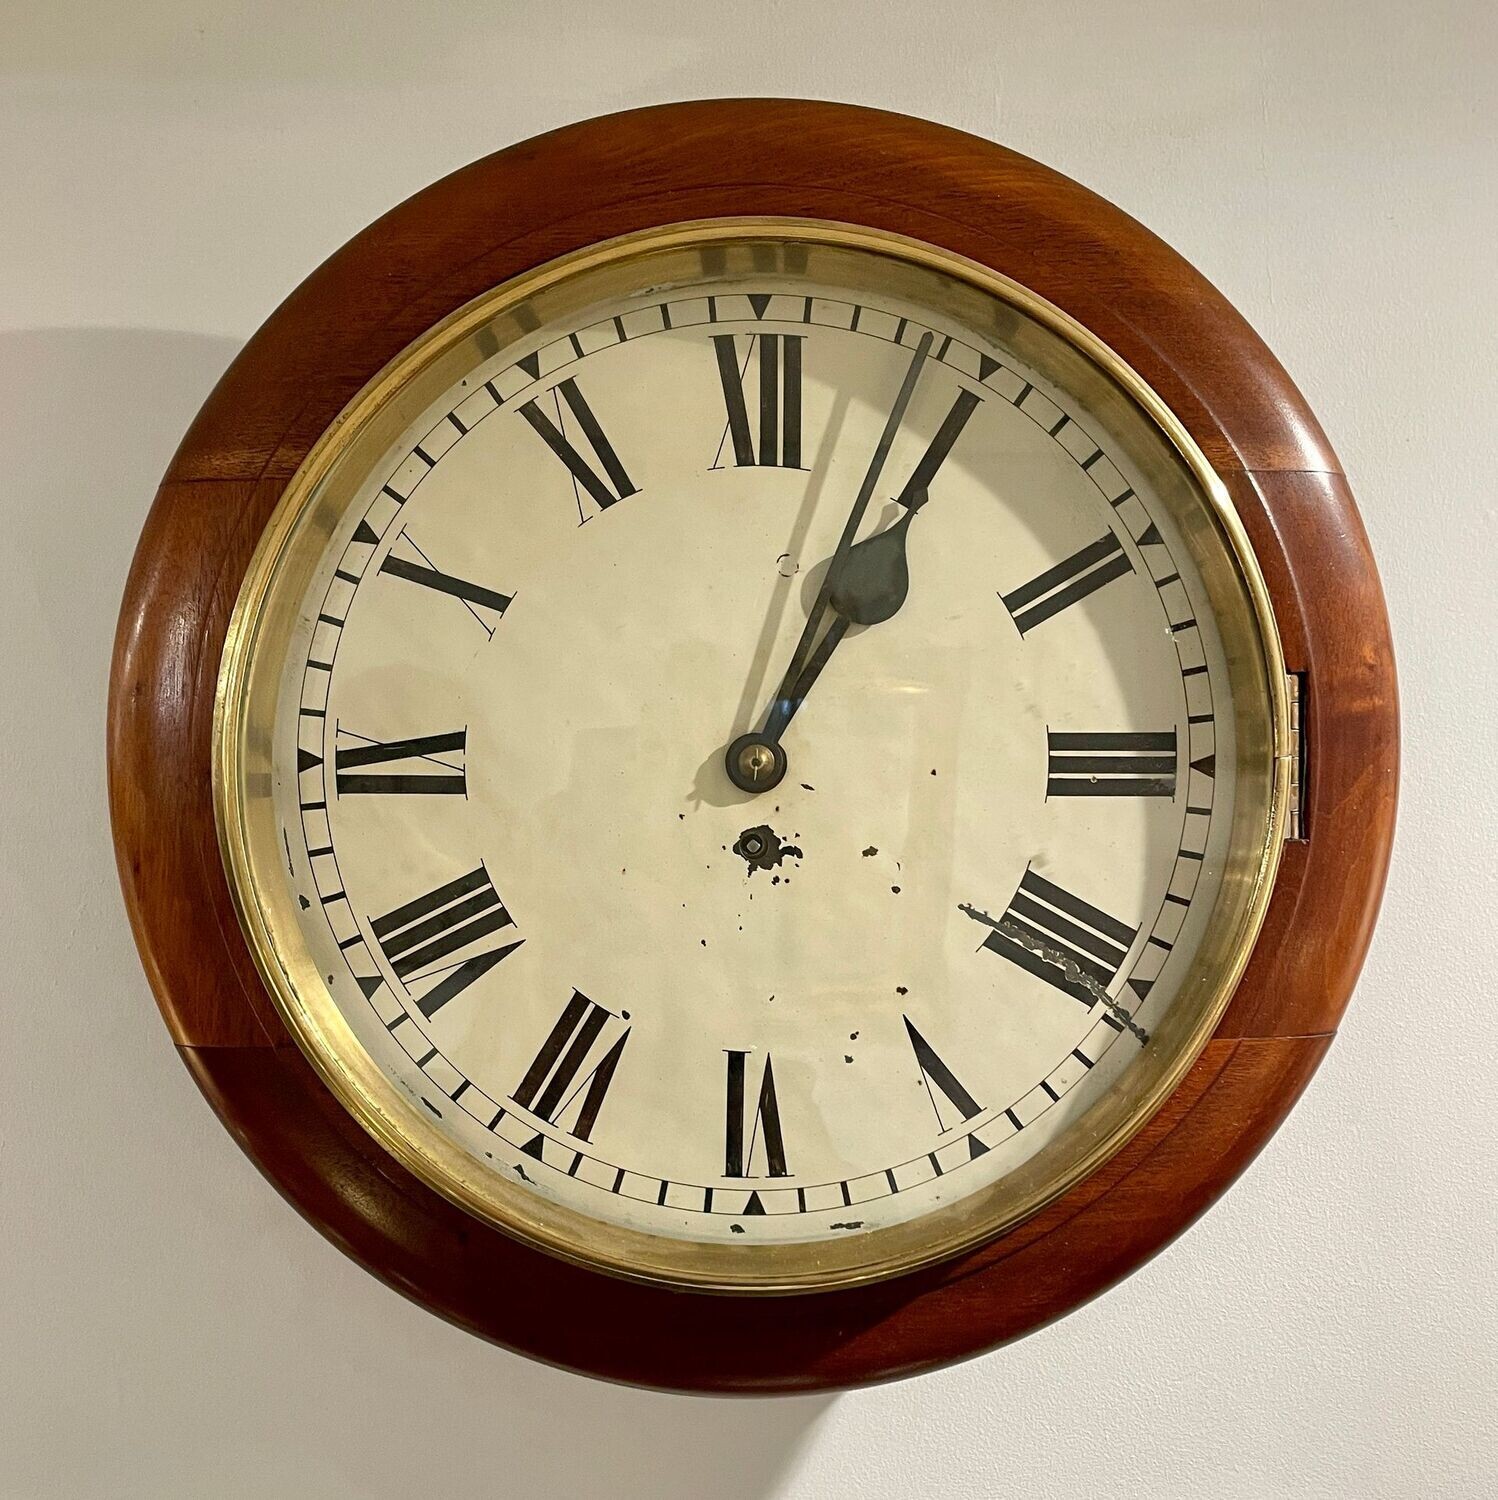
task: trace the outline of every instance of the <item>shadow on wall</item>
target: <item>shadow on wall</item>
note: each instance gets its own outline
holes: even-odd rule
[[[105,793],[104,714],[110,650],[123,580],[154,491],[183,431],[240,343],[170,331],[73,329],[0,334],[0,537],[0,692],[20,730],[0,744],[0,913],[6,997],[24,1000],[25,1045],[0,1063],[0,1138],[6,1139],[6,1214],[0,1221],[0,1319],[8,1355],[0,1369],[0,1463],[17,1492],[32,1495],[315,1495],[325,1500],[411,1495],[648,1495],[653,1500],[758,1500],[779,1491],[829,1398],[710,1402],[620,1389],[548,1369],[484,1344],[420,1311],[349,1263],[281,1202],[219,1127],[172,1054],[133,949],[115,876]]]
[[[9,881],[23,865],[28,878],[10,887],[19,956],[32,981],[51,989],[85,976],[67,968],[98,963],[102,956],[91,941],[72,949],[49,942],[63,913],[95,932],[119,930],[104,788],[104,705],[115,620],[134,544],[162,473],[194,412],[241,345],[237,340],[151,330],[61,329],[0,332],[0,451],[7,455],[0,493],[0,682],[21,723],[45,727],[46,755],[26,755],[0,793],[1,870]],[[110,943],[110,959],[134,955]]]

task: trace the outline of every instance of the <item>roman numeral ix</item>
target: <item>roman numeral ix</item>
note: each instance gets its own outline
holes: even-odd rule
[[[1048,731],[1048,763],[1047,796],[1104,796],[1175,797],[1177,770],[1177,735],[1174,729],[1164,732],[1085,733]]]
[[[724,439],[731,437],[735,465],[801,468],[802,335],[756,334],[749,336],[750,354],[740,363],[735,336],[727,334],[712,336],[727,415]],[[744,378],[752,361],[756,366],[757,410],[752,421]],[[712,468],[721,468],[722,438]]]
[[[335,756],[337,795],[363,794],[466,795],[466,773],[463,765],[439,756],[461,757],[465,750],[466,730],[388,742],[370,740],[339,727],[338,733],[361,743],[338,747]],[[381,766],[405,766],[401,771],[373,771],[366,768]],[[436,768],[415,770],[413,766]]]
[[[520,413],[568,470],[576,490],[581,485],[601,510],[638,491],[573,377],[567,377],[550,393],[556,420],[543,411],[536,397],[520,406]],[[563,401],[571,413],[579,431],[603,472],[598,471],[566,434],[566,419],[561,411]],[[580,495],[578,500],[580,520],[584,520]]]
[[[582,1095],[575,1122],[568,1133],[588,1142],[630,1034],[628,1025],[586,1072],[582,1070],[609,1023],[618,1018],[576,990],[511,1097],[518,1104],[552,1125]]]
[[[1027,870],[1011,903],[998,921],[968,905],[961,908],[967,915],[991,928],[982,946],[1090,1007],[1104,998],[1125,959],[1138,931],[1032,871]]]
[[[743,1177],[757,1175],[752,1170],[755,1148],[762,1143],[769,1177],[789,1176],[771,1057],[766,1053],[757,1101],[751,1116],[747,1111],[748,1051],[727,1050],[726,1126],[725,1135],[725,1177]]]
[[[429,1019],[441,1008],[523,943],[523,938],[475,951],[480,940],[514,925],[482,866],[371,921],[370,927],[394,973],[402,980],[423,1015]]]
[[[1132,565],[1116,535],[1110,532],[1022,586],[1001,597],[1022,636],[1053,616],[1084,599],[1110,582],[1131,572]]]

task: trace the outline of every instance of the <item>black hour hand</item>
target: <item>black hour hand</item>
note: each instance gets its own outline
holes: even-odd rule
[[[847,622],[860,625],[880,623],[892,617],[902,606],[908,594],[909,578],[906,554],[906,536],[917,507],[911,507],[890,527],[854,545],[837,566],[828,595],[829,608]]]
[[[887,621],[902,607],[908,594],[909,582],[905,538],[917,507],[912,507],[891,527],[854,545],[834,567],[827,594],[827,608],[834,618],[792,685],[775,701],[765,727],[764,738],[777,743],[852,623],[865,626]]]

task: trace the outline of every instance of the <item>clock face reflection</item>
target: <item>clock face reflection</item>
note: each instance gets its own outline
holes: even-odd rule
[[[720,225],[582,258],[465,309],[385,372],[293,484],[242,600],[225,667],[217,774],[232,880],[255,947],[293,1031],[345,1104],[428,1181],[476,1212],[558,1253],[628,1274],[751,1289],[809,1286],[896,1271],[996,1232],[1064,1187],[1137,1128],[1201,1047],[1251,942],[1274,849],[1273,643],[1253,605],[1252,563],[1203,474],[1121,373],[1019,296],[927,255],[814,226],[732,231]]]

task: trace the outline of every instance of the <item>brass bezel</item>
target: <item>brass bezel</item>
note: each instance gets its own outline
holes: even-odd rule
[[[251,560],[227,633],[216,693],[213,738],[214,804],[226,876],[250,950],[281,1017],[325,1084],[378,1143],[425,1183],[461,1207],[523,1241],[578,1264],[627,1278],[728,1293],[785,1294],[872,1282],[949,1258],[1012,1228],[1087,1177],[1142,1127],[1179,1084],[1218,1024],[1249,958],[1267,910],[1285,830],[1292,752],[1283,656],[1267,588],[1225,486],[1170,409],[1120,357],[1065,313],[1019,284],[964,257],[916,240],[851,224],[762,217],[683,222],[603,242],[541,266],[465,304],[410,345],[365,386],[315,444],[283,493]],[[482,334],[481,354],[493,355],[496,324],[518,337],[533,321],[512,316],[538,298],[587,281],[597,301],[599,276],[635,274],[641,261],[737,243],[793,247],[808,279],[816,274],[817,247],[882,256],[887,289],[900,292],[901,267],[914,267],[985,295],[1053,334],[1096,375],[1100,399],[1121,393],[1189,476],[1201,506],[1202,531],[1216,531],[1221,557],[1196,551],[1204,575],[1219,564],[1247,610],[1233,638],[1221,631],[1234,678],[1239,754],[1233,827],[1220,903],[1233,896],[1239,914],[1230,932],[1200,946],[1189,984],[1201,992],[1189,1031],[1175,1041],[1170,1060],[1127,1105],[1107,1095],[1074,1126],[1006,1177],[922,1218],[836,1241],[750,1245],[671,1239],[609,1224],[550,1202],[478,1164],[428,1123],[364,1052],[296,935],[290,893],[259,873],[279,870],[280,848],[270,804],[270,744],[281,662],[264,657],[261,643],[285,630],[301,599],[282,587],[293,551],[319,554],[362,474],[340,474],[339,464],[378,422],[399,425],[425,403],[449,362]],[[1076,1137],[1065,1169],[1038,1170]]]

